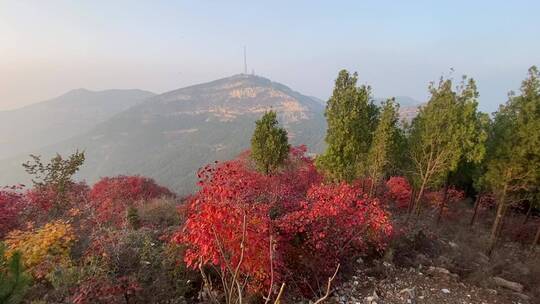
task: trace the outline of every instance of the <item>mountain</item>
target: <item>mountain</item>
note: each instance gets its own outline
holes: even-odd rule
[[[176,90],[152,97],[126,110],[99,124],[87,133],[40,151],[47,158],[55,152],[68,153],[77,148],[86,150],[87,160],[79,175],[92,183],[101,176],[124,174],[141,174],[155,178],[160,183],[168,186],[181,194],[190,193],[195,187],[196,172],[200,167],[217,160],[230,159],[249,147],[255,121],[266,111],[272,109],[277,111],[279,120],[287,129],[291,144],[306,144],[312,153],[322,151],[326,124],[323,114],[324,107],[314,99],[294,91],[286,86],[258,76],[242,74]],[[3,169],[11,174],[0,177],[0,184],[8,184],[20,181],[25,177],[19,164],[25,159],[20,157],[0,162],[0,173]]]
[[[25,152],[32,152],[38,149],[70,138],[88,131],[99,123],[104,121],[155,94],[150,92],[139,90],[119,90],[91,91],[84,89],[77,89],[55,98],[14,110],[6,111],[0,111],[0,159],[16,155]]]

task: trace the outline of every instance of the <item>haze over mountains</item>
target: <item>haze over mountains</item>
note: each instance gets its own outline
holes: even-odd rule
[[[324,101],[297,92],[284,85],[259,76],[241,74],[156,95],[149,92],[134,90],[114,90],[99,92],[75,90],[55,99],[14,111],[0,113],[11,118],[11,131],[1,131],[0,138],[5,146],[14,145],[12,149],[0,155],[0,185],[28,181],[20,164],[26,160],[28,153],[40,154],[47,159],[55,153],[68,154],[79,148],[86,151],[86,161],[78,177],[92,182],[100,177],[122,174],[140,174],[155,178],[159,183],[170,187],[181,194],[188,194],[195,188],[196,172],[201,166],[214,161],[229,159],[248,148],[255,121],[266,111],[272,109],[277,111],[279,119],[288,131],[291,145],[306,144],[311,152],[317,153],[323,150],[326,125],[324,117]],[[414,100],[402,97],[397,100],[406,104],[401,110],[416,112],[416,106],[409,106]],[[37,137],[28,143],[23,139],[31,134]],[[15,157],[5,158],[15,153],[26,152]],[[18,131],[17,124],[25,127]]]
[[[76,89],[58,97],[11,111],[0,111],[0,159],[17,155],[24,152],[32,152],[40,148],[59,142],[88,131],[98,123],[102,122],[155,94],[147,91],[137,90],[117,90],[91,91],[84,89]]]

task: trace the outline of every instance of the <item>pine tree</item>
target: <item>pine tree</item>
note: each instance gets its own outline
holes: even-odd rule
[[[254,133],[251,140],[251,156],[260,171],[266,174],[270,174],[284,163],[287,157],[290,146],[288,143],[287,133],[285,129],[278,126],[277,114],[273,110],[265,113],[261,119],[257,121]]]
[[[15,252],[10,258],[6,258],[4,246],[0,243],[0,303],[12,304],[21,303],[23,298],[30,283],[30,276],[25,273],[20,252]]]
[[[390,168],[390,164],[394,162],[395,151],[398,147],[399,141],[400,131],[397,125],[398,121],[398,117],[399,105],[395,103],[394,99],[390,99],[382,104],[382,109],[380,117],[367,158],[366,169],[365,174],[371,178],[370,197],[373,193],[373,187],[386,175]]]
[[[529,76],[522,84],[520,96],[515,96],[511,93],[508,102],[500,107],[496,113],[491,131],[488,148],[487,169],[482,181],[493,191],[497,198],[497,212],[491,231],[489,244],[487,250],[488,254],[492,253],[500,232],[500,227],[509,205],[518,200],[520,195],[527,195],[534,191],[540,182],[540,130],[540,73],[536,67],[530,67]]]
[[[317,166],[322,169],[331,180],[338,181],[351,181],[357,177],[359,172],[365,172],[366,158],[378,119],[378,109],[371,99],[371,90],[369,86],[356,87],[358,78],[357,72],[351,75],[347,70],[341,70],[336,80],[333,93],[327,103],[325,114],[328,126],[326,138],[327,148],[324,154],[317,158]]]

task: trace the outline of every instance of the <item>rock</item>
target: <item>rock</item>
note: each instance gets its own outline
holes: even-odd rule
[[[455,243],[451,241],[447,243],[449,244],[449,246],[454,249],[457,249],[459,246]]]
[[[520,293],[523,291],[523,285],[519,283],[506,280],[502,278],[498,277],[493,277],[493,280],[495,284],[501,287],[503,287],[517,292]]]
[[[446,294],[449,294],[450,292],[451,291],[445,288],[444,288],[440,290],[442,291],[442,292]]]
[[[486,289],[487,292],[494,295],[497,295],[498,293],[496,290],[492,289]]]
[[[400,295],[404,295],[405,300],[406,298],[407,303],[414,303],[415,295],[415,287],[411,287],[413,288],[406,288],[401,290],[398,294]]]
[[[524,264],[520,262],[512,264],[512,268],[513,270],[518,273],[522,276],[526,276],[530,274],[530,269]]]
[[[475,259],[478,264],[485,265],[489,264],[489,257],[488,257],[484,254],[480,252],[478,252]]]
[[[450,271],[445,268],[439,267],[430,266],[428,270],[428,273],[435,274],[442,274],[449,275],[451,274]]]
[[[514,292],[516,293],[513,293],[514,296],[524,301],[530,301],[531,299],[531,297],[522,293]]]
[[[420,265],[429,265],[430,263],[429,259],[423,254],[421,253],[416,256],[416,263]]]
[[[360,256],[356,261],[357,264],[363,264],[364,262],[362,258]]]

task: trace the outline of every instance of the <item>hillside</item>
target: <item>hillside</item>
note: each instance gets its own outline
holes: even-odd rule
[[[140,174],[152,177],[161,183],[182,194],[186,194],[194,190],[196,171],[202,166],[213,161],[229,159],[249,147],[249,140],[254,127],[254,122],[266,111],[272,109],[278,112],[279,121],[288,129],[291,144],[306,144],[311,152],[320,152],[322,148],[326,125],[323,114],[324,108],[320,103],[285,86],[262,77],[247,75],[237,75],[211,82],[179,89],[155,96],[99,124],[88,133],[38,151],[45,156],[51,156],[54,152],[67,153],[77,148],[86,150],[87,159],[79,177],[93,182],[101,176],[124,174]],[[0,184],[9,184],[23,181],[26,177],[19,164],[26,158],[21,156],[0,162],[0,169],[10,173],[0,176]]]
[[[94,91],[83,89],[76,89],[58,97],[14,110],[6,111],[0,111],[0,159],[17,155],[24,152],[32,152],[40,148],[66,140],[74,136],[87,132],[96,125],[140,102],[144,99],[156,95],[150,92],[139,90],[116,90]]]

